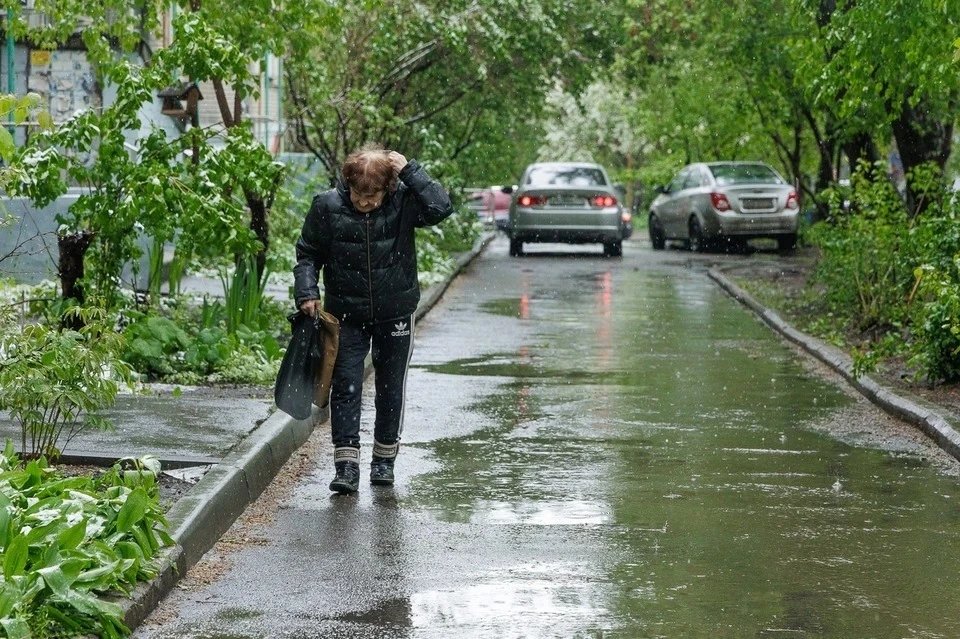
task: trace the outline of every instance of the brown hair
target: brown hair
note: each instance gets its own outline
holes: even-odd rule
[[[388,156],[388,152],[383,146],[376,144],[367,144],[350,154],[346,159],[341,169],[344,181],[351,190],[364,194],[368,194],[383,190],[394,191],[398,180]]]

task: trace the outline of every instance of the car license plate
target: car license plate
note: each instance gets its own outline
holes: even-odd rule
[[[582,196],[566,195],[554,195],[549,197],[549,203],[554,206],[577,207],[583,207],[585,204],[585,200]]]
[[[775,200],[771,198],[741,198],[741,205],[743,210],[771,211],[775,209]]]

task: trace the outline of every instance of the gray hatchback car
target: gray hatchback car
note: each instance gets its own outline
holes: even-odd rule
[[[781,251],[792,248],[796,245],[799,215],[799,197],[797,191],[769,165],[761,162],[715,162],[691,164],[680,171],[666,187],[658,187],[658,195],[649,208],[649,234],[654,249],[664,249],[667,240],[683,240],[693,251],[702,251],[711,245],[723,242],[742,243],[751,238],[775,238]]]
[[[510,254],[514,256],[522,255],[524,242],[602,243],[606,256],[622,256],[622,243],[632,229],[629,211],[625,211],[620,201],[620,194],[601,165],[590,163],[546,162],[531,164],[526,168],[514,193],[509,212],[508,231],[510,238]]]

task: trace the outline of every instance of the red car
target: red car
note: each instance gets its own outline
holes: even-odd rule
[[[471,195],[467,203],[469,207],[477,211],[478,216],[484,220],[493,223],[497,229],[506,230],[507,226],[509,210],[512,198],[511,194],[503,190],[502,186],[494,186],[478,191]]]

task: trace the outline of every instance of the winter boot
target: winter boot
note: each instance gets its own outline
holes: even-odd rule
[[[398,447],[398,442],[391,445],[385,445],[375,441],[370,473],[370,483],[374,485],[390,485],[394,484],[394,465]]]
[[[342,494],[349,494],[357,492],[359,488],[360,469],[359,468],[359,449],[348,447],[335,448],[334,457],[336,474],[329,486],[329,490]]]

